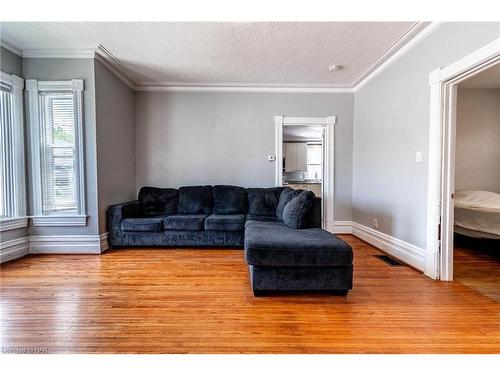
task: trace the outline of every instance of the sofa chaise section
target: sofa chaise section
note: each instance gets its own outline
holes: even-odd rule
[[[320,228],[311,228],[298,230],[292,229],[280,222],[269,222],[247,221],[245,235],[245,258],[249,266],[250,277],[253,290],[256,296],[278,291],[321,291],[344,295],[352,288],[353,257],[351,247],[345,242],[336,236]]]

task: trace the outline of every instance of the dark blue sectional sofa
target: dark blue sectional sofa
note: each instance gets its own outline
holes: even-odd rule
[[[352,288],[352,249],[346,242],[321,228],[321,201],[312,192],[279,187],[269,188],[247,188],[225,185],[210,186],[186,186],[178,189],[143,187],[136,201],[110,206],[108,212],[108,242],[112,247],[141,246],[184,247],[244,247],[254,294],[261,295],[279,291],[324,291],[344,295]]]

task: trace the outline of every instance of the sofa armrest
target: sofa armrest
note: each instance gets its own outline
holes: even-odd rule
[[[108,208],[107,217],[108,241],[111,246],[120,246],[121,244],[122,233],[121,228],[121,222],[123,218],[137,217],[140,211],[140,204],[138,200],[129,202],[115,205],[113,205]]]

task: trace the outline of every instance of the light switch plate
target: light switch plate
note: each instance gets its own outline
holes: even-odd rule
[[[423,159],[422,152],[423,151],[418,151],[417,150],[415,159],[416,163],[421,163]]]

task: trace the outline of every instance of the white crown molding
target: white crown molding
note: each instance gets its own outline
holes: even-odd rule
[[[99,48],[99,44],[95,43],[90,44],[85,44],[68,47],[40,46],[24,46],[22,53],[22,58],[94,58]]]
[[[331,87],[324,85],[309,85],[271,84],[241,83],[237,84],[229,83],[212,83],[208,85],[203,82],[164,82],[144,81],[136,82],[127,75],[117,58],[103,46],[97,43],[80,45],[69,47],[39,46],[23,46],[22,42],[2,30],[2,46],[25,58],[94,58],[101,62],[118,78],[131,89],[135,91],[164,92],[243,92],[266,93],[353,93],[357,91],[382,72],[440,26],[440,22],[432,22],[426,26],[427,22],[416,22],[411,28],[388,48],[345,87]]]
[[[111,61],[107,58],[102,55],[100,51],[95,55],[95,59],[101,63],[112,73],[123,83],[133,91],[137,91],[137,87],[135,83],[131,80],[123,73],[119,67],[119,62],[111,60]]]
[[[136,91],[163,92],[237,92],[246,93],[250,92],[257,93],[352,93],[354,92],[353,88],[337,87],[330,87],[282,86],[273,86],[257,85],[253,86],[245,85],[220,85],[216,84],[210,85],[202,84],[193,82],[193,83],[178,85],[169,85],[169,83],[161,83],[141,85],[134,86]]]
[[[0,29],[0,46],[12,52],[21,57],[22,57],[23,53],[23,46],[22,42],[9,33],[2,29],[1,31]]]
[[[353,87],[355,92],[360,89],[395,62],[428,36],[439,27],[443,23],[437,22],[432,22],[419,32],[411,39],[405,39],[406,44],[402,45],[399,49],[393,49],[389,52],[390,56],[384,60],[382,60],[378,66],[374,67],[368,75],[364,76],[362,80]]]
[[[350,87],[354,87],[360,83],[389,58],[395,53],[403,47],[406,43],[417,35],[421,31],[425,28],[428,23],[426,22],[415,22],[411,27],[388,47],[377,57],[350,82],[347,86]]]

